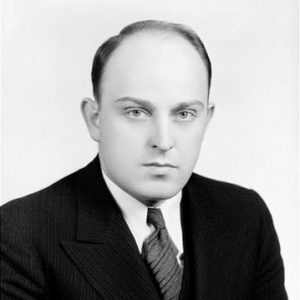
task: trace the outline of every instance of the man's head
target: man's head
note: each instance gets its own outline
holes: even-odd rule
[[[146,21],[129,25],[122,30],[119,36],[111,38],[111,42],[106,42],[98,49],[94,61],[92,75],[94,91],[96,101],[89,99],[84,99],[82,103],[82,111],[91,135],[99,144],[99,155],[102,169],[110,179],[125,191],[143,203],[162,200],[170,198],[179,192],[187,182],[196,164],[205,130],[213,112],[213,105],[208,103],[208,99],[211,73],[210,62],[203,45],[197,35],[189,29],[180,25],[154,21]],[[186,30],[192,34],[193,38],[186,34]],[[111,49],[107,43],[114,44]],[[108,49],[104,56],[103,49]]]

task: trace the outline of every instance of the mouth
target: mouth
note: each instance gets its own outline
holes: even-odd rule
[[[174,165],[169,163],[165,163],[151,162],[152,163],[147,163],[143,164],[143,166],[150,167],[166,168],[176,168],[178,167]]]

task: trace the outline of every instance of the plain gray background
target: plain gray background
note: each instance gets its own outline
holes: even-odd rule
[[[36,0],[2,0],[2,7],[2,202],[39,190],[88,163],[96,155],[97,148],[88,135],[79,108],[81,99],[86,96],[92,97],[90,74],[93,55],[100,44],[130,22],[153,18],[184,23],[194,28],[203,40],[211,58],[213,69],[212,87],[210,100],[216,104],[216,111],[205,138],[196,171],[206,176],[242,185],[257,190],[270,208],[279,237],[286,269],[286,285],[290,299],[299,299],[298,286],[299,271],[298,190],[298,137],[297,133],[298,107],[298,5],[296,0],[201,0],[189,1],[157,0],[153,1],[145,0],[118,1],[112,0],[87,0],[83,1],[61,0],[42,1]]]

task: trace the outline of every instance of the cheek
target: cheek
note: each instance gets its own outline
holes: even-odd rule
[[[100,148],[107,153],[111,155],[115,155],[117,160],[121,155],[126,159],[133,157],[137,153],[139,149],[143,147],[145,143],[146,133],[141,126],[130,126],[124,122],[121,121],[116,118],[116,119],[107,120],[106,123],[104,119],[101,125],[100,142]]]
[[[180,132],[178,136],[179,141],[182,146],[187,150],[191,152],[195,151],[195,152],[199,151],[196,149],[200,148],[204,133],[204,126],[201,126],[203,125],[198,123],[188,128],[187,128]]]
[[[185,134],[181,136],[177,147],[182,165],[186,167],[188,169],[193,168],[198,158],[203,138],[204,130],[203,131],[201,127],[200,128],[196,128],[188,130],[186,130]]]

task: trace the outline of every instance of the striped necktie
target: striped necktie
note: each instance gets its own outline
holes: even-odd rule
[[[161,210],[157,208],[148,208],[147,223],[151,224],[155,227],[155,231],[143,242],[143,255],[146,262],[159,287],[163,300],[178,299],[180,292],[183,272],[182,267],[180,267],[176,257],[178,253],[178,250],[169,236],[167,231]]]

